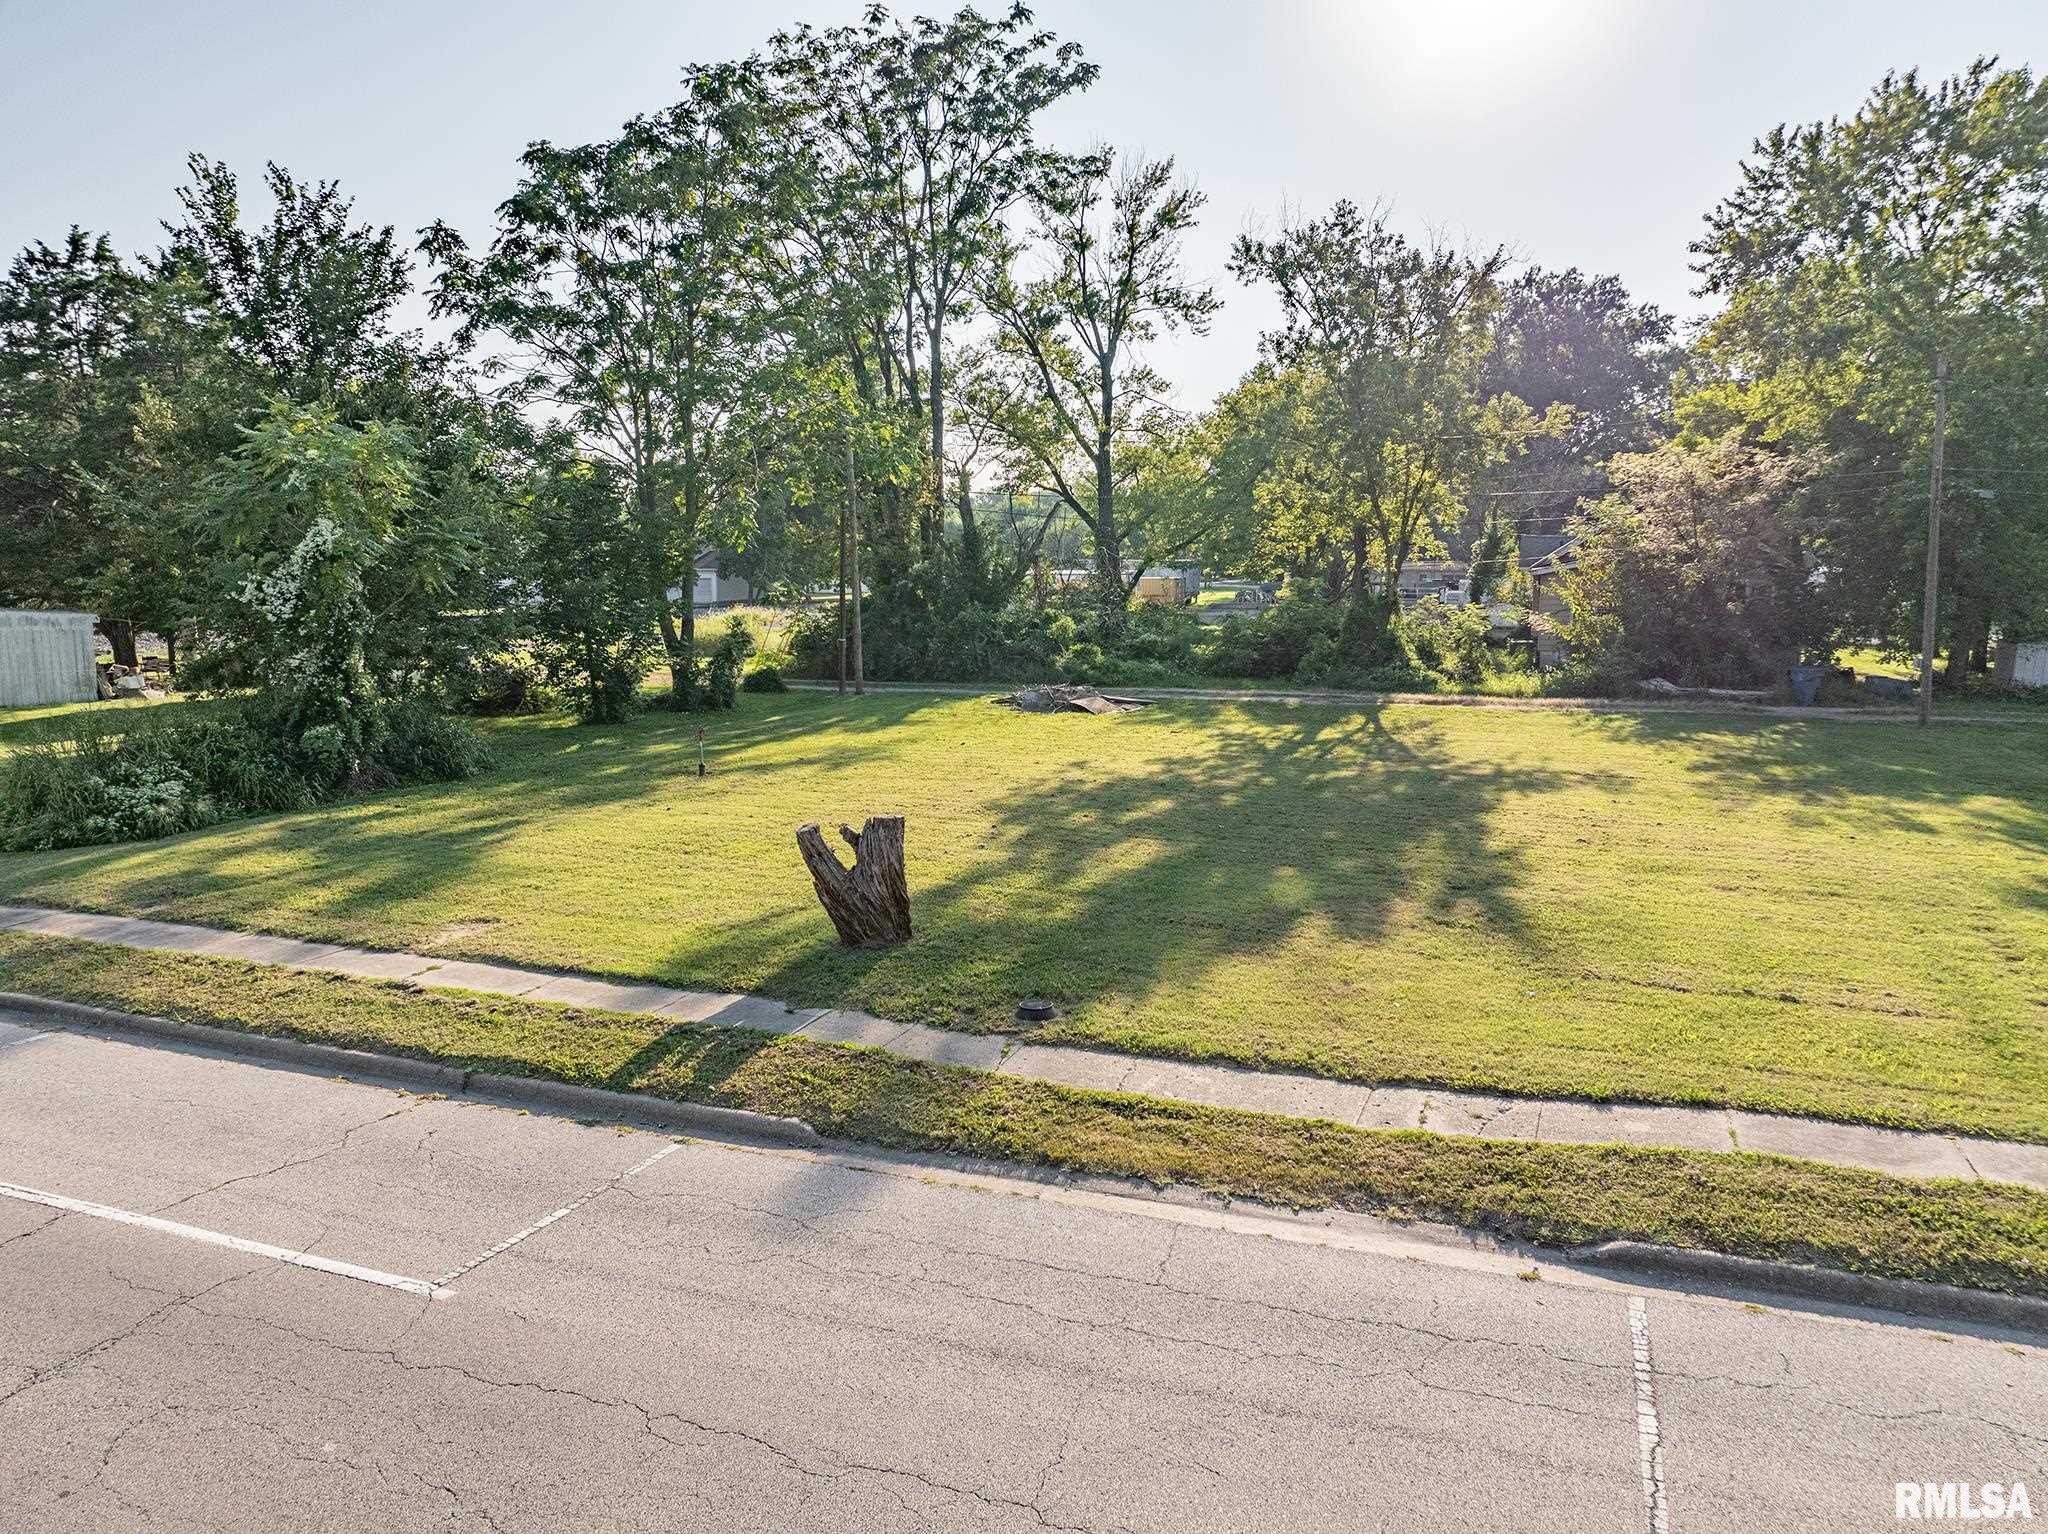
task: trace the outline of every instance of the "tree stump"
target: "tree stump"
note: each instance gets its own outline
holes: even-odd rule
[[[901,816],[868,817],[860,833],[842,824],[839,832],[855,853],[852,868],[843,867],[816,823],[802,825],[796,832],[797,845],[813,879],[818,899],[836,928],[841,943],[847,946],[885,946],[907,942],[912,935],[905,863],[905,822]]]

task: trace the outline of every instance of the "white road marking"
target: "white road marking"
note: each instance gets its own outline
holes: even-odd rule
[[[49,1031],[0,1021],[0,1051],[49,1037]]]
[[[445,1285],[560,1221],[602,1193],[639,1174],[682,1147],[683,1142],[672,1141],[631,1168],[513,1234],[468,1262],[440,1276],[436,1282]]]
[[[1646,1504],[1649,1534],[1669,1534],[1669,1513],[1660,1425],[1655,1402],[1654,1372],[1645,1300],[1640,1295],[1629,1300],[1629,1316],[1632,1342],[1640,1471]]]
[[[0,1183],[0,1196],[163,1233],[393,1289],[428,1299],[448,1298],[452,1292],[439,1283],[387,1273],[383,1271],[276,1246],[147,1215],[7,1183]]]

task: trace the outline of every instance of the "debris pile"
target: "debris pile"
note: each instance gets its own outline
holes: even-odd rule
[[[1101,715],[1128,712],[1144,707],[1144,700],[1106,695],[1089,686],[1061,684],[1021,690],[997,699],[998,703],[1023,712],[1044,713],[1075,711]]]

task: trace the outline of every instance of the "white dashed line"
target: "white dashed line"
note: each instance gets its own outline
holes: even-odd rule
[[[399,1275],[258,1242],[168,1220],[17,1185],[0,1183],[0,1196],[184,1238],[433,1299],[447,1298],[450,1292],[438,1283]]]
[[[441,1276],[436,1282],[445,1285],[563,1219],[602,1193],[639,1174],[682,1147],[682,1142],[671,1142],[623,1173],[520,1230],[468,1262]]]
[[[1661,1434],[1654,1393],[1654,1372],[1645,1300],[1640,1296],[1629,1300],[1629,1315],[1632,1343],[1640,1472],[1646,1504],[1648,1534],[1668,1534],[1670,1525]]]

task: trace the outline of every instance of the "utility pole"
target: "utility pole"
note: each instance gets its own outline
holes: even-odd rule
[[[848,546],[848,517],[844,505],[839,520],[837,583],[837,694],[844,696],[847,685],[847,600]]]
[[[851,636],[854,688],[856,695],[864,695],[864,662],[862,638],[862,590],[860,572],[858,504],[852,436],[850,430],[846,441],[848,532],[850,546],[849,567],[849,581],[852,603]]]
[[[1946,353],[1937,352],[1935,363],[1935,412],[1931,470],[1919,688],[1919,723],[1923,728],[1931,723],[1933,704],[1933,664],[1936,632],[1941,504],[1949,369]]]

